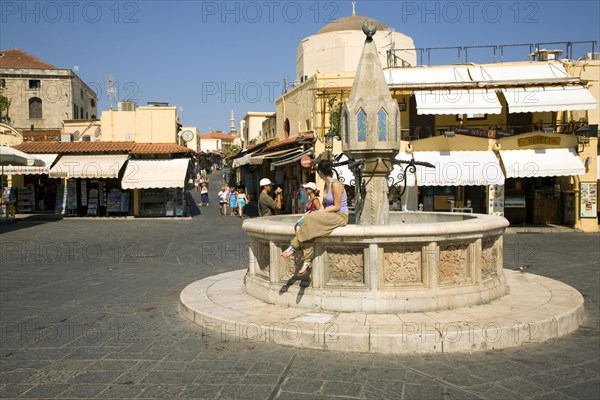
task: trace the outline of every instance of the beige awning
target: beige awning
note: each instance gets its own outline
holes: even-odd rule
[[[120,170],[128,159],[128,155],[119,154],[115,155],[63,155],[50,170],[49,173],[50,177],[61,178],[118,178]]]
[[[421,161],[428,162],[434,165],[435,169],[422,167],[418,167],[416,172],[417,182],[418,186],[472,186],[495,185],[503,185],[505,178],[496,155],[493,151],[416,151],[413,153],[415,161]]]
[[[596,108],[597,102],[588,89],[582,86],[572,86],[564,87],[538,87],[526,88],[502,89],[502,92],[508,104],[510,114],[511,113],[540,112],[561,111],[591,110]]]
[[[501,150],[500,154],[506,173],[506,178],[523,178],[553,176],[576,176],[585,174],[585,167],[574,149],[570,148],[556,148],[552,149],[537,149],[515,150]]]
[[[495,90],[475,89],[469,90],[442,90],[420,91],[415,92],[415,98],[417,105],[417,114],[421,115],[425,114],[448,115],[466,114],[470,115],[479,114],[501,114],[502,108]]]
[[[35,166],[43,166],[44,162],[30,154],[21,151],[5,145],[1,145],[0,148],[0,165],[8,165]]]
[[[161,188],[184,188],[190,159],[186,158],[180,159],[170,159],[160,160],[132,159],[128,161],[121,183],[123,189],[138,189]]]
[[[15,165],[2,166],[2,174],[9,175],[27,175],[48,174],[50,168],[59,154],[28,154],[36,159],[40,160],[45,164],[42,166]]]

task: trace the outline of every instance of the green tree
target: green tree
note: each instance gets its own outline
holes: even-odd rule
[[[333,96],[328,99],[328,107],[330,122],[330,126],[329,131],[340,139],[340,130],[341,118],[342,106],[343,104],[337,97]]]
[[[10,99],[2,95],[2,91],[0,89],[0,121],[6,121],[10,120],[9,115],[9,111],[11,103]]]

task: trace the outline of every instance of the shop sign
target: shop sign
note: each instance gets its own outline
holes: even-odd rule
[[[597,212],[597,182],[580,182],[580,218],[596,218]]]
[[[305,156],[301,158],[300,163],[302,167],[306,168],[310,168],[312,164],[312,158],[309,156]]]
[[[551,145],[555,145],[557,146],[561,144],[561,137],[549,137],[538,135],[530,137],[518,139],[518,146],[521,147],[539,144]]]

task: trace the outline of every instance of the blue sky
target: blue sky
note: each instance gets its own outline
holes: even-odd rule
[[[230,110],[234,110],[238,121],[249,111],[275,111],[274,98],[281,95],[284,77],[294,82],[297,45],[302,39],[315,33],[331,20],[352,14],[350,1],[13,1],[3,0],[0,4],[0,49],[20,48],[60,68],[78,68],[77,74],[98,92],[100,112],[109,108],[105,77],[112,73],[117,84],[119,99],[133,98],[142,106],[149,101],[164,101],[180,107],[180,119],[184,126],[197,126],[202,133],[211,130],[229,131]],[[372,17],[413,38],[416,47],[433,47],[525,43],[600,40],[598,1],[398,1],[356,1],[357,14]],[[432,52],[432,64],[457,63],[456,51]],[[492,62],[491,50],[470,51],[469,62]],[[527,48],[515,48],[506,56],[507,60],[526,60]],[[591,49],[590,45],[575,45],[573,54],[575,59]]]

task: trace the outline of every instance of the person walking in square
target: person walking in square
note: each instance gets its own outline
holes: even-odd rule
[[[230,187],[229,202],[230,212],[230,216],[234,216],[237,209],[237,192],[234,187]]]
[[[244,208],[247,203],[247,199],[244,188],[240,188],[238,189],[237,200],[238,214],[240,218],[243,218],[244,213],[243,215]]]
[[[222,187],[218,194],[219,199],[220,211],[220,215],[226,215],[227,213],[227,203],[229,195],[229,192],[227,187],[226,186],[222,186]]]
[[[208,189],[206,185],[207,184],[202,184],[201,191],[201,205],[204,206],[208,206],[209,204],[209,200]]]
[[[297,235],[292,239],[291,244],[282,254],[283,258],[291,257],[295,251],[302,251],[301,259],[303,262],[303,266],[298,272],[299,277],[303,275],[312,267],[312,261],[314,253],[314,249],[313,242],[315,238],[330,234],[335,229],[347,225],[348,221],[349,211],[347,203],[347,196],[343,184],[333,178],[333,164],[327,160],[321,160],[317,166],[317,172],[320,178],[325,181],[325,186],[323,196],[323,206],[320,210],[307,214],[300,226]]]

